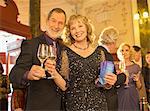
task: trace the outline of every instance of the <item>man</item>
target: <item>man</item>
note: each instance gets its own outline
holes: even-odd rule
[[[134,57],[134,62],[138,64],[138,66],[139,64],[141,68],[142,66],[142,62],[141,49],[139,46],[135,45],[133,46],[131,47],[133,47]]]
[[[132,60],[142,68],[142,60],[141,51],[141,47],[140,47],[136,45],[131,46],[133,47],[133,51],[134,55],[133,53],[134,56],[134,60]],[[145,86],[143,74],[140,76],[141,78],[140,77],[141,81],[142,87],[138,90],[140,98],[141,101],[142,99],[148,97],[146,95],[146,91]],[[146,110],[148,109],[143,109]],[[145,99],[145,101],[146,101],[146,100]],[[145,108],[146,108],[146,107],[145,106]]]
[[[107,27],[109,28],[105,28],[102,32],[99,37],[99,42],[100,46],[102,49],[104,51],[106,60],[113,61],[113,57],[112,57],[111,53],[115,53],[116,51],[116,43],[118,36],[118,31],[113,27]],[[117,95],[117,91],[116,88],[123,84],[124,84],[124,83],[126,79],[126,78],[125,74],[122,73],[117,75],[117,80],[114,86],[108,90],[107,88],[105,95],[106,93],[106,98],[108,106],[108,110],[111,111],[117,111],[118,105]],[[116,73],[115,69],[114,72],[115,73]]]
[[[59,8],[55,8],[49,12],[46,23],[46,32],[38,37],[34,38],[31,40],[23,41],[22,45],[21,46],[21,52],[17,60],[15,65],[12,69],[10,73],[10,81],[14,84],[20,86],[26,87],[27,91],[25,110],[40,110],[38,111],[47,110],[55,110],[59,111],[61,107],[61,94],[59,93],[59,89],[64,90],[65,90],[65,80],[60,76],[62,75],[58,75],[58,77],[49,80],[45,77],[50,76],[50,74],[46,72],[44,68],[40,66],[40,62],[38,58],[37,57],[37,53],[39,44],[41,44],[54,45],[57,49],[57,56],[59,56],[60,52],[60,45],[57,39],[62,31],[65,25],[66,19],[66,15],[64,11]],[[58,62],[60,61],[55,61]]]

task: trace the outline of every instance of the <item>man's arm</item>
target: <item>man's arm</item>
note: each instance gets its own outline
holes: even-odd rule
[[[126,79],[126,75],[123,73],[117,75],[117,80],[115,84],[115,86],[122,85],[125,83]]]
[[[29,41],[25,40],[22,42],[21,49],[21,51],[19,56],[16,61],[16,63],[12,69],[9,75],[10,81],[10,82],[22,85],[22,80],[27,71],[29,71],[32,65],[32,49],[30,43],[29,45]]]

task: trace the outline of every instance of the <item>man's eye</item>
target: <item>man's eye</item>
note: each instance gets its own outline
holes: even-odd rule
[[[73,27],[69,29],[73,30],[76,28]]]

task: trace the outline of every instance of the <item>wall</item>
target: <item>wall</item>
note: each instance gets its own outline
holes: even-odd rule
[[[126,42],[130,44],[134,44],[135,42],[133,27],[133,22],[132,24],[133,19],[132,14],[132,0],[55,0],[55,3],[54,0],[41,0],[41,26],[42,30],[45,30],[45,20],[50,9],[57,7],[63,8],[66,12],[68,17],[72,14],[78,13],[81,14],[85,15],[89,18],[90,18],[95,27],[96,30],[95,31],[97,36],[99,35],[103,28],[104,28],[111,25],[114,26],[119,29],[120,34],[119,36],[118,45],[123,42]],[[20,22],[24,24],[28,24],[29,26],[29,10],[25,11],[29,6],[29,0],[14,0],[16,3],[20,13],[19,18]]]
[[[56,2],[51,4],[51,3],[42,4],[41,8],[41,14],[45,15],[41,17],[44,17],[42,18],[43,22],[47,15],[47,12],[51,9],[42,8],[43,7],[48,7],[48,6],[52,8],[56,7],[60,7],[64,9],[66,11],[68,18],[71,14],[75,14],[76,13],[84,15],[88,17],[94,25],[96,30],[95,31],[95,32],[97,36],[98,37],[103,28],[104,28],[111,25],[119,29],[120,34],[119,37],[117,44],[118,45],[123,42],[126,42],[130,44],[134,44],[133,29],[132,17],[132,13],[131,0],[111,0],[111,3],[110,0],[78,0],[78,3],[76,3],[72,0],[65,0],[57,2],[59,0],[56,0]],[[42,27],[44,30],[44,25]]]

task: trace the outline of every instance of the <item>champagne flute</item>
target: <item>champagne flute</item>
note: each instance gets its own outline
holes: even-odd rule
[[[57,56],[56,51],[56,47],[55,47],[51,45],[49,45],[48,50],[48,58],[53,61],[56,61]]]
[[[48,48],[48,55],[47,59],[49,59],[53,62],[55,62],[57,57],[56,51],[56,47],[51,45],[49,45]],[[55,77],[53,76],[47,76],[43,78],[47,79],[53,79]]]
[[[128,88],[129,86],[129,81],[130,77],[128,69],[127,71],[126,69],[124,73],[126,74],[126,79],[125,88]]]
[[[43,68],[43,64],[46,59],[47,59],[49,55],[48,52],[49,54],[48,49],[48,45],[44,44],[39,44],[37,55],[37,56],[41,63],[41,67]]]
[[[128,88],[129,86],[129,73],[127,69],[126,71],[126,67],[125,62],[123,59],[121,62],[120,60],[119,67],[120,71],[124,73],[126,76],[125,88]]]

